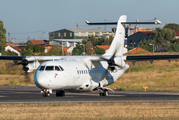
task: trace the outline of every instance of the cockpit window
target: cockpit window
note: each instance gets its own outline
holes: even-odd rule
[[[45,68],[45,71],[64,71],[64,69],[60,66],[40,66],[39,71],[44,71]]]
[[[55,66],[55,70],[57,71],[61,71],[59,67],[57,66]]]
[[[51,71],[54,70],[54,66],[46,66],[45,70],[47,71]]]
[[[39,69],[39,71],[44,71],[45,66],[41,66]]]
[[[64,70],[60,65],[59,68],[62,70],[60,71],[64,71]]]

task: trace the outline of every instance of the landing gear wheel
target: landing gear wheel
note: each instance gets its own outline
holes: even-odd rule
[[[105,95],[103,96],[109,96],[109,93],[107,89],[105,89],[103,94]]]
[[[101,95],[99,96],[104,96],[104,94],[102,93],[98,93]]]
[[[101,96],[109,96],[109,93],[107,89],[103,90],[101,90],[99,94]]]
[[[47,97],[50,97],[50,93],[47,93]]]
[[[45,92],[41,95],[44,97],[50,97],[50,93],[45,93]]]
[[[46,93],[43,93],[42,96],[45,97],[46,97]]]
[[[63,90],[58,91],[57,89],[56,93],[56,97],[60,97],[65,96],[65,91]]]

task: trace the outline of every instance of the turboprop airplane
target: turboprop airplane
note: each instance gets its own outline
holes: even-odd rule
[[[104,55],[100,56],[27,56],[24,58],[21,56],[1,56],[0,59],[3,60],[20,60],[22,61],[18,64],[22,64],[24,72],[31,72],[36,69],[37,69],[34,76],[34,82],[41,90],[42,95],[45,97],[52,95],[52,91],[56,91],[56,96],[65,96],[65,91],[69,91],[84,92],[99,90],[99,96],[107,96],[109,95],[108,91],[112,89],[105,87],[115,82],[130,66],[125,61],[131,61],[134,63],[137,61],[145,61],[149,60],[151,63],[155,60],[161,60],[166,59],[170,61],[172,59],[178,59],[179,55],[153,55],[123,56],[123,50],[125,33],[125,29],[124,24],[160,24],[160,21],[156,21],[152,23],[150,22],[126,22],[127,18],[127,15],[122,15],[117,22],[113,23],[107,23],[110,24],[117,24],[117,28],[115,36],[108,51]],[[92,25],[99,24],[103,23],[91,23],[87,21],[87,24]],[[106,22],[102,24],[107,24]],[[42,62],[42,64],[39,63]]]

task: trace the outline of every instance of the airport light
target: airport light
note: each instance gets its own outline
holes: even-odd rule
[[[147,88],[148,90],[148,87],[143,87],[144,90],[145,88],[145,93]]]
[[[154,52],[154,44],[149,43],[149,45],[152,45],[153,47],[153,54]]]
[[[17,39],[15,38],[11,38],[13,41],[14,44],[14,39]]]

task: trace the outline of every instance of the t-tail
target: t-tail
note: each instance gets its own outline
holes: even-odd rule
[[[125,15],[121,15],[118,21],[119,22],[103,22],[95,23],[97,22],[92,23],[88,21],[85,22],[89,25],[113,25],[117,24],[117,27],[114,39],[113,40],[110,47],[107,51],[103,56],[109,56],[113,55],[118,56],[122,56],[123,54],[124,41],[125,35],[125,24],[130,24],[128,25],[136,24],[134,25],[143,24],[160,24],[162,23],[158,20],[153,21],[155,22],[127,22],[127,16]]]

